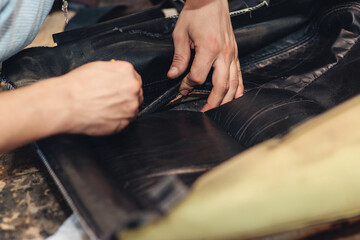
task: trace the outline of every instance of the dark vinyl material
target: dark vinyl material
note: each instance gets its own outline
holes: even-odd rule
[[[92,138],[81,136],[57,136],[37,142],[38,150],[61,187],[64,194],[72,207],[82,218],[88,232],[101,239],[106,239],[114,232],[128,226],[136,226],[157,217],[166,212],[175,205],[186,195],[187,189],[197,177],[245,149],[223,131],[219,130],[217,126],[202,113],[176,111],[152,114],[145,116],[136,121],[123,131],[113,136]],[[178,180],[177,175],[183,182]]]
[[[148,110],[153,112],[167,103],[153,104],[170,88],[178,84],[181,78],[174,80],[167,79],[166,75],[171,63],[174,50],[171,35],[177,19],[173,18],[161,18],[125,27],[112,28],[108,31],[104,31],[82,40],[71,42],[52,48],[38,48],[26,49],[7,61],[3,63],[3,73],[13,82],[20,86],[24,83],[61,75],[75,68],[88,62],[99,60],[107,61],[113,59],[130,61],[143,78],[144,101],[141,110],[152,104],[156,107]],[[244,56],[261,48],[266,45],[279,39],[296,30],[305,24],[307,20],[305,16],[290,16],[261,23],[256,23],[235,28],[236,39],[238,43],[240,56]],[[251,18],[249,14],[238,16],[233,16],[233,25],[240,25],[244,19]],[[212,84],[208,84],[204,87],[209,90]],[[111,20],[108,24],[112,26]],[[178,91],[174,87],[174,92]]]
[[[157,7],[155,7],[150,9],[146,10],[139,14],[135,14],[114,19],[99,23],[79,29],[71,29],[67,31],[53,35],[54,42],[59,45],[74,41],[76,41],[90,37],[91,37],[102,32],[111,30],[116,27],[122,27],[126,26],[130,24],[134,24],[154,19],[155,18],[160,18],[164,16],[160,9]]]
[[[153,107],[122,132],[113,136],[96,138],[80,136],[57,136],[37,142],[39,152],[73,207],[83,219],[89,231],[99,238],[108,238],[115,230],[142,224],[159,216],[170,209],[181,199],[197,177],[236,154],[270,138],[284,135],[294,126],[331,108],[360,93],[360,46],[359,42],[360,26],[360,1],[331,1],[312,0],[306,1],[272,0],[270,6],[232,16],[246,91],[243,97],[205,113],[181,111],[171,111],[152,113],[168,103],[177,91],[178,80],[170,80],[165,77],[172,58],[173,48],[171,34],[177,18],[152,20],[95,34],[87,39],[67,43],[55,48],[38,48],[24,50],[3,64],[3,73],[12,81],[21,86],[27,79],[36,80],[59,75],[87,62],[98,60],[120,59],[130,61],[142,75],[145,98],[143,109]],[[182,103],[191,110],[198,108],[198,102]],[[211,83],[207,82],[200,90],[208,92],[211,88]]]
[[[248,148],[265,140],[273,137],[286,134],[292,127],[309,118],[326,110],[314,101],[298,96],[294,93],[286,90],[278,89],[273,89],[259,88],[246,93],[244,97],[236,100],[212,110],[206,112],[206,114],[244,146]]]

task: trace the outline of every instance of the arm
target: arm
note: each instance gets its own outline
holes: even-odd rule
[[[212,67],[214,68],[212,79],[213,87],[208,99],[207,103],[201,111],[205,111],[218,106],[239,97],[243,95],[243,85],[236,43],[230,19],[228,4],[227,0],[188,0],[185,4],[173,33],[175,51],[172,65],[168,73],[168,78],[175,78],[180,76],[186,69],[189,63],[190,59],[191,48],[195,50],[195,57],[188,75],[184,78],[180,87],[180,94],[187,95],[196,86],[204,83],[209,72]]]
[[[138,108],[142,101],[141,79],[130,63],[116,61],[118,62],[96,62],[85,65],[63,76],[49,79],[36,83],[30,86],[0,94],[0,115],[2,119],[1,123],[0,152],[4,152],[47,136],[62,133],[82,133],[90,135],[102,135],[117,132],[124,128],[136,115]]]

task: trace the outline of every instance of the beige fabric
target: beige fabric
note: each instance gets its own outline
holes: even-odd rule
[[[52,35],[56,33],[63,32],[63,31],[65,27],[65,20],[64,13],[60,11],[56,11],[48,15],[48,16],[45,20],[45,21],[36,37],[31,44],[26,47],[26,48],[42,46],[54,47],[56,45],[53,40]],[[69,20],[76,15],[74,11],[70,11],[69,10],[68,15]]]
[[[236,239],[260,236],[289,230],[319,223],[360,215],[360,97],[357,97],[337,108],[326,113],[317,118],[306,123],[281,140],[271,140],[235,157],[224,164],[205,175],[197,182],[188,198],[184,201],[167,216],[162,219],[139,230],[124,232],[121,237],[126,240],[145,239],[163,240],[182,239]]]

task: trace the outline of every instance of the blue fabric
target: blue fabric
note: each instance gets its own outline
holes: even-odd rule
[[[0,63],[20,51],[25,47],[32,42],[39,30],[46,17],[51,9],[54,0],[0,0]]]

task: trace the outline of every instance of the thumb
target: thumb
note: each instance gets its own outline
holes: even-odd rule
[[[185,72],[189,63],[191,54],[190,46],[188,36],[184,34],[179,35],[182,37],[177,37],[175,33],[173,37],[174,41],[174,44],[175,50],[171,67],[170,68],[167,75],[168,77],[173,79],[178,77]]]

